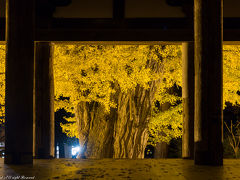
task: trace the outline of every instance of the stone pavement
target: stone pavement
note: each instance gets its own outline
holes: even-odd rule
[[[224,167],[198,166],[193,165],[193,160],[173,159],[142,159],[138,160],[120,159],[106,159],[96,160],[90,159],[86,160],[68,159],[36,160],[34,160],[34,165],[25,165],[13,166],[3,164],[3,159],[0,159],[0,179],[34,179],[39,180],[57,179],[61,180],[94,179],[117,179],[156,180],[215,180],[240,179],[240,160],[228,159],[224,159]]]

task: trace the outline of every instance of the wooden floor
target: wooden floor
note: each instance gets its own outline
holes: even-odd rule
[[[226,159],[224,161],[224,167],[197,166],[193,165],[193,160],[171,159],[153,159],[133,160],[119,159],[115,160],[111,159],[93,160],[60,159],[46,160],[34,160],[34,165],[16,166],[11,166],[3,164],[3,159],[0,159],[0,179],[41,179],[45,180],[50,179],[58,179],[62,180],[66,179],[70,180],[71,179],[75,180],[80,179],[119,179],[154,180],[204,180],[215,180],[240,179],[240,160]]]

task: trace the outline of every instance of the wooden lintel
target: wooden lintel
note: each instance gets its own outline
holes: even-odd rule
[[[155,43],[164,42],[176,44],[180,44],[183,42],[193,41],[193,32],[190,30],[183,30],[179,29],[173,30],[174,29],[169,30],[147,29],[79,29],[75,30],[71,29],[37,29],[35,36],[35,41],[54,41],[58,42],[65,41],[75,42],[82,41],[93,41],[91,42],[100,41],[106,41],[113,42],[117,41],[130,43],[130,40],[134,44],[138,42],[150,43],[151,42]],[[235,45],[240,45],[240,29],[225,29],[224,32],[224,44]],[[5,39],[5,30],[0,28],[0,43],[2,44]]]
[[[169,30],[147,29],[82,29],[76,30],[60,29],[56,29],[48,30],[40,29],[42,30],[37,30],[36,37],[36,41],[192,41],[193,39],[193,31],[191,30]]]

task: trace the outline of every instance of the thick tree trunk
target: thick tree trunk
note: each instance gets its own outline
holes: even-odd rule
[[[155,147],[154,154],[154,158],[167,158],[168,154],[168,144],[165,142],[158,142]],[[169,103],[165,103],[161,105],[160,106],[159,110],[162,112],[169,110],[169,109],[171,106],[171,104]],[[168,90],[169,93],[173,93],[174,89],[173,91],[173,88],[172,88]],[[166,136],[166,134],[162,132],[162,135],[165,136]]]
[[[111,110],[110,114],[104,113],[104,111],[105,111],[103,106],[95,102],[82,102],[78,104],[78,105],[76,113],[76,117],[78,121],[79,133],[79,138],[80,146],[82,146],[84,155],[85,156],[89,158],[111,158],[112,156],[112,150],[111,139],[112,135],[113,127],[111,126],[115,118],[109,119],[109,118],[114,112]]]
[[[157,143],[155,147],[154,154],[154,158],[167,158],[168,154],[168,144],[165,142],[159,142],[161,143]]]
[[[149,90],[145,90],[138,86],[135,90],[128,94],[120,94],[118,101],[117,120],[114,125],[114,158],[144,158],[144,151],[147,144],[148,133],[147,132],[147,126],[150,119],[151,105],[151,95]]]
[[[147,128],[151,113],[151,107],[156,89],[159,81],[150,82],[150,89],[145,89],[139,86],[127,93],[120,92],[119,87],[115,86],[116,92],[113,98],[117,105],[117,108],[111,108],[110,113],[104,113],[104,107],[95,102],[87,103],[89,102],[82,102],[78,104],[76,115],[78,121],[80,145],[84,146],[85,156],[89,158],[144,158],[144,153],[147,142],[148,135]],[[158,63],[154,61],[148,63],[154,71],[159,71]]]
[[[105,110],[103,106],[95,102],[87,103],[83,102],[78,105],[77,116],[78,121],[79,125],[79,138],[80,144],[84,145],[85,151],[85,156],[93,158],[144,158],[144,151],[147,144],[147,123],[149,120],[151,109],[151,105],[149,97],[149,92],[137,86],[136,90],[129,93],[119,93],[117,97],[118,101],[118,109],[111,108],[110,113],[104,112]]]

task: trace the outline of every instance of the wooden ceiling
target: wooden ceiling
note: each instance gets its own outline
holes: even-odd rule
[[[36,17],[36,27],[35,40],[38,41],[156,41],[169,41],[175,43],[185,41],[193,41],[193,33],[192,0],[124,0],[98,0],[37,0]],[[240,1],[232,0],[224,0],[224,41],[240,41]],[[5,0],[0,0],[0,40],[4,42],[5,32],[5,20],[4,16],[5,12]]]

